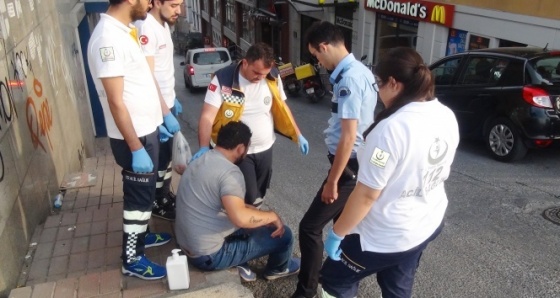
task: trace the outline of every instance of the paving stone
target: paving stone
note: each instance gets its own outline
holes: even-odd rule
[[[51,258],[48,274],[48,276],[60,274],[67,272],[68,262],[69,257],[67,255],[65,256],[55,257]]]
[[[77,224],[88,223],[92,221],[93,217],[93,212],[89,211],[91,212],[82,212],[78,213],[78,218],[76,222]]]
[[[141,287],[137,287],[130,289],[123,290],[122,294],[123,298],[142,297],[148,297],[152,296],[161,295],[168,292],[164,284],[161,280],[157,281],[144,281],[143,282]]]
[[[70,253],[72,240],[68,239],[69,240],[63,240],[55,242],[54,245],[52,256],[55,257],[64,256],[62,255],[67,255]]]
[[[122,205],[119,206],[118,204],[116,207],[114,203],[113,205],[108,211],[108,218],[111,219],[119,219],[122,221],[123,216],[123,212]]]
[[[121,253],[122,255],[122,248],[123,247],[119,246],[118,247],[114,247],[108,248],[106,250],[105,264],[108,265],[114,265],[114,264],[118,265],[117,268],[120,268],[122,264]]]
[[[111,183],[110,187],[106,187],[101,189],[101,196],[112,196],[113,194],[113,187],[112,182]],[[112,179],[110,180],[112,181]]]
[[[122,231],[123,229],[123,221],[122,217],[120,217],[118,218],[109,220],[107,230],[109,232]]]
[[[59,227],[56,240],[65,240],[73,238],[75,227],[74,225],[71,226],[63,226]]]
[[[44,225],[45,230],[46,229],[54,227],[58,227],[60,223],[61,219],[61,215],[59,214],[55,215],[54,215],[47,217],[47,219]]]
[[[66,226],[75,225],[77,220],[78,214],[76,213],[64,213],[62,217],[61,224],[59,225],[64,226]]]
[[[122,228],[121,231],[112,232],[107,234],[107,247],[114,247],[116,246],[121,247],[122,245],[122,236],[123,238]]]
[[[88,237],[81,237],[77,238],[73,238],[72,241],[72,246],[71,250],[72,254],[76,253],[85,252],[88,250],[89,239],[91,239]]]
[[[99,282],[100,274],[98,273],[91,273],[93,274],[88,274],[79,278],[78,293],[78,297],[84,298],[89,297],[93,297],[99,294]]]
[[[64,279],[57,281],[55,288],[54,295],[55,298],[74,298],[77,293],[78,279],[76,278],[66,278],[68,279]]]
[[[89,245],[89,249],[90,251],[95,250],[102,248],[104,248],[106,245],[105,241],[106,237],[106,234],[97,234],[99,235],[95,235],[91,236]]]
[[[78,208],[82,208],[87,206],[87,197],[78,197],[75,202],[74,205],[74,209]]]
[[[17,288],[12,290],[11,291],[8,297],[9,298],[30,298],[32,293],[32,287],[28,287]]]
[[[89,236],[91,232],[91,222],[86,222],[88,223],[77,224],[74,233],[74,237],[76,237]]]
[[[99,222],[94,222],[92,223],[90,233],[91,235],[104,234],[107,232],[107,222],[105,221],[97,221]]]
[[[32,286],[37,285],[43,283],[45,283],[47,278],[46,276],[43,277],[31,279],[28,279],[26,282],[26,286]]]
[[[94,268],[102,268],[105,264],[105,258],[106,250],[104,249],[98,249],[100,250],[90,251],[88,255],[88,264],[87,266],[88,270]]]
[[[39,260],[47,258],[51,258],[53,251],[54,242],[43,242],[45,243],[40,243],[38,244],[33,257],[33,260]]]
[[[68,272],[84,272],[85,274],[85,270],[87,267],[88,255],[87,251],[82,253],[74,253],[70,255],[68,268]]]
[[[52,227],[54,228],[47,228],[42,231],[40,239],[40,243],[47,242],[53,242],[56,240],[56,236],[58,229],[57,227]]]
[[[28,279],[37,279],[46,278],[50,261],[50,259],[44,259],[40,260],[34,260],[29,271]]]
[[[46,281],[49,282],[54,281],[52,282],[57,282],[59,280],[67,278],[66,273],[61,273],[59,274],[51,275],[47,276],[47,277]],[[59,297],[53,296],[53,298],[57,298]]]
[[[33,287],[33,292],[31,297],[34,298],[40,298],[53,297],[54,290],[55,286],[55,282],[48,282],[46,283],[38,284]]]
[[[92,221],[94,222],[99,221],[103,221],[107,219],[108,211],[107,209],[98,209],[93,211],[93,217]]]
[[[100,293],[103,294],[111,293],[116,292],[120,292],[122,287],[121,285],[122,275],[121,271],[119,270],[112,270],[101,273],[100,280],[100,284],[102,285],[100,288]]]
[[[100,197],[99,197],[95,196],[97,197],[92,197],[88,198],[87,206],[89,207],[90,206],[99,206],[100,201]]]
[[[110,195],[103,195],[100,199],[100,205],[109,204],[113,203],[112,202],[112,194]]]

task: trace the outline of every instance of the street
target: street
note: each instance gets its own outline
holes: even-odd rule
[[[500,163],[490,158],[481,142],[461,141],[446,188],[449,201],[443,232],[424,252],[416,277],[414,288],[414,297],[558,297],[560,290],[560,226],[546,220],[542,216],[543,209],[560,205],[560,189],[558,179],[560,164],[559,147],[530,152],[524,159],[515,163]],[[278,135],[274,150],[274,170],[271,187],[266,196],[265,207],[276,211],[293,231],[296,238],[298,224],[329,169],[322,132],[326,127],[330,111],[330,103],[327,97],[317,104],[310,104],[303,94],[299,97],[291,98],[287,101],[302,132],[310,144],[309,156],[301,156],[297,145]],[[183,133],[189,142],[193,155],[198,149],[197,133],[198,119],[206,90],[200,90],[192,94],[185,88],[183,80],[183,67],[178,65],[184,58],[175,55],[176,83],[177,96],[183,105],[183,113],[180,120]],[[256,282],[244,284],[258,297],[289,297],[295,289],[297,280],[296,276],[267,282],[260,276]],[[358,297],[382,297],[373,275],[361,283]],[[263,261],[249,263],[258,274],[262,273]],[[299,256],[298,243],[294,247],[294,255]]]

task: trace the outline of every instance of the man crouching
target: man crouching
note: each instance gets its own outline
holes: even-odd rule
[[[190,264],[202,270],[219,270],[237,266],[241,278],[246,281],[256,281],[256,276],[247,265],[247,261],[268,255],[268,260],[264,275],[264,279],[271,280],[299,273],[300,262],[299,258],[292,258],[293,238],[291,230],[284,225],[280,217],[273,211],[262,211],[244,203],[245,181],[242,173],[237,165],[246,156],[252,134],[248,126],[241,122],[232,121],[223,126],[218,133],[216,148],[190,163],[180,182],[177,193],[175,230],[177,241],[190,260]]]

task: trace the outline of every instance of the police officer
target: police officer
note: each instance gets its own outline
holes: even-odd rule
[[[322,21],[314,24],[308,29],[306,38],[309,51],[328,70],[332,70],[330,80],[333,85],[333,91],[331,117],[328,121],[328,128],[324,131],[329,160],[331,167],[326,177],[299,226],[299,239],[301,254],[301,266],[297,288],[292,297],[312,297],[316,295],[319,273],[321,268],[323,251],[322,230],[329,221],[338,217],[355,185],[358,166],[356,155],[358,147],[363,141],[362,133],[373,123],[374,112],[377,101],[377,95],[373,86],[375,80],[373,74],[346,49],[342,32],[332,23]]]

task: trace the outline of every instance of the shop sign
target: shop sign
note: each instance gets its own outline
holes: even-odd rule
[[[344,18],[339,16],[336,16],[335,19],[335,25],[336,25],[350,29],[352,29],[353,24],[353,20],[351,19]]]
[[[433,23],[452,28],[454,15],[455,6],[451,5],[433,2],[418,0],[409,1],[401,0],[365,0],[364,5],[366,10],[376,11],[391,14],[402,17],[414,19],[420,21]]]

